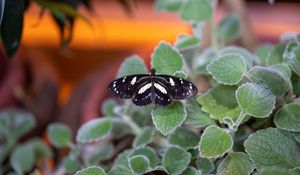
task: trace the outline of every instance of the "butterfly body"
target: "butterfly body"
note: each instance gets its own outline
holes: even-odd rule
[[[127,99],[132,99],[133,103],[139,106],[142,106],[150,104],[154,104],[162,106],[167,106],[171,104],[173,100],[177,100],[186,99],[196,95],[198,91],[195,85],[188,81],[174,76],[166,75],[155,75],[155,69],[152,69],[150,74],[139,74],[127,76],[122,77],[115,80],[108,85],[108,90],[111,95]]]

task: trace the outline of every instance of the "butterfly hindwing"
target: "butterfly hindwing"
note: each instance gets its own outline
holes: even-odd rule
[[[139,75],[134,75],[126,76],[119,78],[110,83],[108,87],[109,94],[115,96],[127,99],[132,98],[137,87],[138,87],[146,81],[147,81],[147,77],[149,77],[149,75],[147,74],[137,74]]]
[[[195,85],[192,83],[184,79],[178,77],[167,75],[157,75],[157,79],[158,81],[166,86],[173,100],[174,99],[186,99],[191,97],[197,94],[198,91]]]
[[[142,106],[147,105],[152,103],[151,98],[151,83],[150,81],[148,82],[148,81],[138,87],[135,92],[133,96],[132,101],[134,104],[138,106]]]
[[[172,103],[172,99],[169,92],[168,88],[164,85],[157,81],[156,81],[154,85],[155,87],[155,104],[162,106],[167,106],[171,104]]]

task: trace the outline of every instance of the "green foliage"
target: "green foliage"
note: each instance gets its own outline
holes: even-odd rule
[[[234,42],[239,36],[242,23],[237,15],[229,14],[213,27],[211,37],[213,41],[211,46],[199,49],[202,45],[200,32],[204,22],[208,20],[214,24],[214,10],[210,0],[157,0],[155,4],[156,8],[163,11],[176,12],[193,26],[194,35],[180,35],[174,44],[161,41],[156,47],[151,57],[151,68],[156,68],[158,74],[167,74],[185,78],[199,86],[199,94],[189,99],[173,102],[169,107],[156,106],[138,107],[133,105],[129,99],[119,103],[110,98],[103,103],[100,109],[103,116],[83,124],[76,133],[72,133],[66,125],[56,123],[48,126],[47,133],[52,149],[63,149],[64,157],[59,158],[57,165],[50,174],[58,170],[66,173],[82,175],[87,174],[130,175],[157,172],[163,172],[174,175],[218,174],[222,175],[237,174],[247,175],[254,174],[264,175],[271,174],[283,174],[294,175],[299,174],[300,168],[300,113],[299,97],[300,87],[300,34],[296,35],[274,46],[263,44],[253,53],[242,47],[226,45]],[[33,172],[37,174],[39,169],[54,153],[42,140],[37,138],[21,142],[20,139],[34,128],[36,124],[34,116],[26,112],[14,109],[10,109],[0,112],[0,174],[24,174]],[[144,74],[148,73],[145,63],[139,56],[133,55],[124,61],[118,71],[117,77],[135,74]],[[61,6],[51,6],[52,2],[46,6],[58,19],[67,14],[62,12]],[[202,84],[211,89],[203,90]],[[72,135],[76,135],[76,143],[72,139]],[[67,13],[77,15],[72,10]],[[47,1],[38,0],[41,4]],[[201,79],[201,83],[196,82]]]

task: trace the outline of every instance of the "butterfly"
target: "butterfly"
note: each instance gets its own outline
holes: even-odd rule
[[[108,89],[109,94],[115,96],[126,99],[130,99],[131,97],[133,103],[138,106],[143,106],[151,104],[162,106],[167,106],[171,104],[175,100],[179,100],[191,98],[192,96],[196,95],[198,91],[196,86],[192,83],[188,81],[178,77],[167,75],[160,74],[158,75],[155,74],[156,70],[151,68],[151,74],[138,74],[127,76],[122,77],[117,79],[113,81],[109,84]]]

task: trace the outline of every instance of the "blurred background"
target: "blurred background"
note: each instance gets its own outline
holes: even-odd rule
[[[183,33],[192,34],[192,29],[191,25],[181,20],[179,16],[173,13],[155,11],[153,0],[128,1],[112,0],[108,1],[102,0],[90,0],[89,8],[78,6],[79,13],[88,19],[90,24],[80,18],[75,20],[72,39],[69,45],[65,48],[61,48],[61,33],[51,14],[47,11],[41,16],[40,6],[33,3],[29,6],[24,15],[23,35],[19,49],[13,59],[8,60],[2,48],[0,62],[0,109],[11,107],[21,107],[35,114],[39,123],[36,133],[42,133],[47,123],[56,121],[67,123],[74,131],[83,122],[101,115],[100,107],[103,100],[109,96],[106,89],[109,82],[114,79],[119,66],[125,58],[134,54],[140,55],[148,65],[154,47],[162,40],[173,43],[178,35]],[[219,2],[214,20],[219,21],[226,13],[237,12],[242,19],[242,33],[240,39],[235,44],[245,47],[251,51],[255,51],[257,45],[264,43],[276,43],[285,32],[300,32],[300,3],[296,1],[277,1],[273,5],[265,0],[250,0],[246,1],[236,0],[224,0]],[[211,30],[208,24],[202,32],[201,47],[208,45]]]

